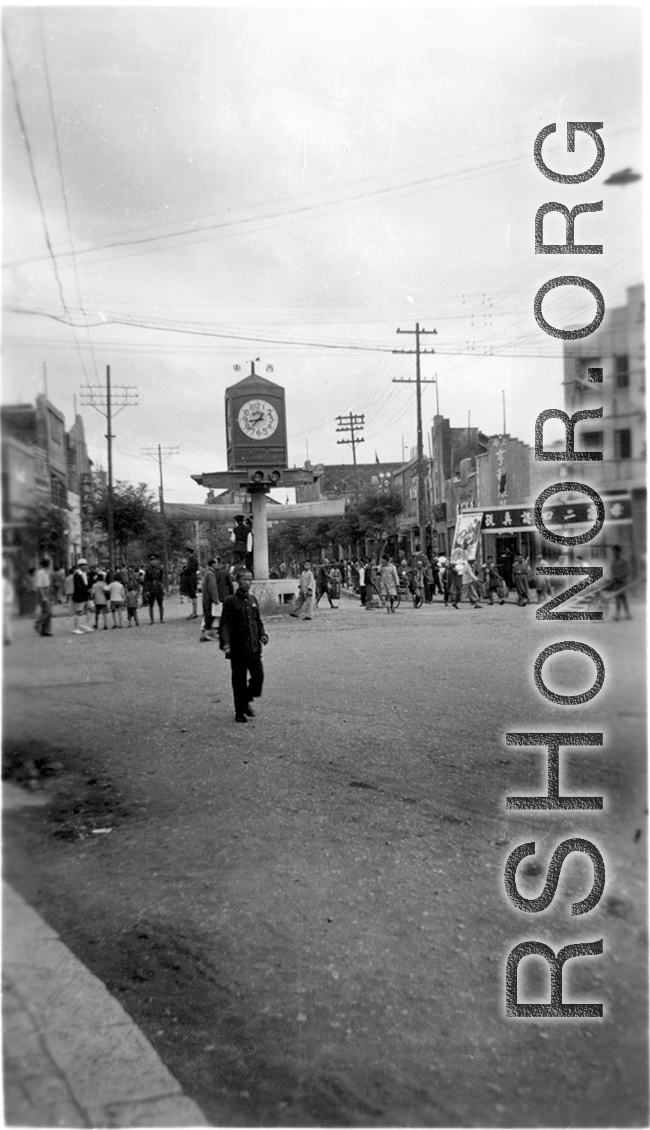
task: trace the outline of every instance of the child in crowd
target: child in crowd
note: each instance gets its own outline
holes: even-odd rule
[[[95,617],[94,630],[98,629],[99,618],[101,614],[103,618],[103,628],[107,631],[107,613],[108,601],[105,574],[100,572],[91,589],[91,599],[93,600],[95,612]]]
[[[138,592],[134,584],[130,584],[126,594],[127,625],[130,629],[132,619],[136,626],[139,626],[137,610],[138,602]]]

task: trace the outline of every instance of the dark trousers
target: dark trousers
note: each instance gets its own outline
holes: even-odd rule
[[[36,630],[42,635],[51,635],[51,624],[52,618],[51,605],[49,599],[43,598],[41,602],[40,614],[35,623]]]
[[[624,611],[627,617],[630,617],[630,613],[627,601],[627,597],[625,591],[615,592],[615,618],[618,618],[620,613]]]
[[[163,618],[163,603],[164,595],[162,591],[158,592],[149,591],[147,594],[147,601],[149,608],[149,613],[151,622],[154,622],[154,603],[158,605],[160,622],[162,622]]]
[[[231,677],[236,715],[243,715],[251,699],[261,697],[264,676],[262,660],[260,655],[245,655],[231,656]]]
[[[361,605],[365,607],[367,596],[367,587],[364,583],[364,585],[360,585],[360,597]]]

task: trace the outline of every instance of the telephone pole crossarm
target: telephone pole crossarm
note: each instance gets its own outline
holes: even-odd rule
[[[139,394],[135,386],[126,385],[112,386],[111,381],[110,366],[106,366],[106,390],[99,386],[87,385],[82,387],[81,392],[86,398],[81,401],[82,406],[91,406],[107,419],[107,455],[108,459],[107,484],[107,536],[109,564],[109,574],[112,580],[114,576],[114,546],[112,441],[115,437],[112,432],[112,418],[126,407],[137,406]]]
[[[415,336],[415,349],[393,349],[393,354],[408,354],[415,355],[416,361],[416,375],[414,380],[403,378],[394,378],[394,383],[416,383],[417,437],[418,520],[420,543],[420,548],[426,552],[426,519],[423,455],[422,412],[421,397],[421,385],[427,383],[436,383],[435,379],[422,378],[420,368],[420,357],[424,354],[433,354],[435,350],[422,348],[420,344],[420,336],[437,334],[437,330],[426,330],[417,323],[414,330],[404,330],[399,328],[395,331],[399,334],[411,334]]]
[[[163,462],[173,455],[179,454],[179,447],[162,447],[159,443],[156,447],[152,445],[142,449],[142,453],[156,460],[159,465],[159,504],[162,523],[161,531],[162,537],[163,561],[165,576],[166,591],[170,592],[170,582],[168,556],[166,523],[164,501],[163,472]]]
[[[365,426],[365,418],[364,414],[356,414],[349,412],[347,416],[337,416],[337,422],[336,433],[343,433],[348,437],[337,440],[337,444],[346,444],[351,446],[353,459],[356,497],[358,501],[359,493],[359,481],[356,457],[356,447],[359,443],[364,442],[364,438],[358,434]]]

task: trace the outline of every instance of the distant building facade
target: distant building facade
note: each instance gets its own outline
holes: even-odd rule
[[[2,433],[3,550],[10,557],[20,549],[29,509],[40,502],[49,503],[65,512],[68,537],[66,560],[59,563],[68,567],[87,551],[82,526],[82,503],[83,485],[91,472],[92,464],[89,460],[82,419],[78,415],[70,432],[66,434],[64,414],[44,396],[40,394],[34,406],[22,404],[3,406],[0,413]]]
[[[575,450],[602,450],[602,461],[555,464],[564,478],[589,484],[601,495],[606,507],[606,521],[601,533],[583,548],[583,558],[598,561],[610,558],[612,545],[620,543],[639,577],[645,576],[646,514],[646,431],[644,321],[645,316],[644,285],[628,287],[626,304],[607,311],[600,327],[587,338],[564,342],[564,409],[567,414],[603,407],[602,419],[591,419],[577,423]],[[570,503],[584,501],[579,494],[565,500]]]

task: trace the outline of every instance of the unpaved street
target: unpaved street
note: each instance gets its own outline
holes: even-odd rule
[[[54,639],[39,639],[27,621],[16,624],[16,642],[5,650],[5,759],[13,779],[26,781],[31,759],[50,803],[9,813],[4,822],[6,876],[127,1008],[181,1084],[216,1126],[638,1126],[646,1124],[646,814],[641,607],[633,622],[561,625],[535,622],[533,608],[404,607],[391,617],[343,597],[339,611],[321,611],[312,623],[270,619],[264,696],[249,726],[234,725],[228,664],[215,645],[198,645],[198,630],[173,603],[166,624],[73,636],[64,618],[54,620]],[[603,937],[605,954],[565,965],[565,999],[605,1002],[603,1021],[505,1019],[504,960],[514,944],[532,938],[559,946]],[[562,752],[562,791],[604,795],[605,812],[505,813],[506,794],[545,792],[545,751],[505,746],[506,730],[604,730],[604,747]],[[606,861],[608,886],[596,910],[572,919],[568,905],[588,894],[594,873],[588,858],[573,854],[564,866],[556,899],[542,915],[524,914],[508,902],[503,885],[503,862],[518,844],[536,840],[538,861],[519,866],[519,887],[530,899],[540,892],[553,848],[570,835],[594,840]],[[575,708],[552,706],[533,687],[533,659],[550,641],[581,639],[600,649],[608,669],[604,689],[591,704]],[[576,656],[545,665],[545,677],[567,693],[591,685],[594,666]],[[523,1000],[548,1000],[548,978],[540,962],[520,973]]]

